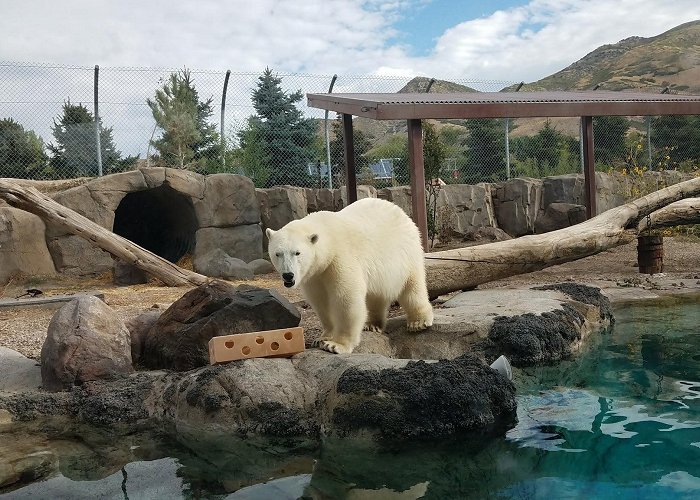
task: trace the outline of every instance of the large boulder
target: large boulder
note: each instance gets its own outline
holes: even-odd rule
[[[538,234],[560,229],[583,222],[587,219],[586,207],[582,205],[571,204],[567,203],[550,203],[544,211],[538,218],[535,225],[535,230]]]
[[[358,185],[356,190],[357,194],[357,199],[372,198],[377,198],[377,190],[373,186],[365,185]],[[347,192],[347,186],[340,186],[340,191],[341,195],[342,205],[344,207],[348,205]]]
[[[193,199],[194,207],[200,227],[229,227],[243,225],[258,224],[260,220],[260,209],[256,198],[254,185],[251,179],[240,175],[222,174],[206,175],[204,191],[201,199]]]
[[[37,275],[46,275],[55,274],[56,271],[44,238],[45,225],[39,217],[19,209],[8,207],[0,207],[0,284],[4,284],[14,275],[19,274],[32,276]]]
[[[494,209],[499,227],[511,236],[515,237],[535,233],[535,222],[542,202],[542,179],[516,178],[495,185],[493,196]]]
[[[310,213],[320,211],[330,211],[334,212],[342,209],[342,197],[339,189],[319,188],[306,188],[305,190],[307,202],[307,212]]]
[[[437,198],[437,210],[449,209],[453,231],[459,234],[465,234],[470,227],[498,227],[491,196],[492,184],[480,183],[475,185],[452,184],[441,187]]]
[[[208,254],[217,249],[232,257],[248,262],[262,257],[263,248],[263,234],[259,224],[250,224],[224,228],[214,227],[200,228],[196,233],[196,243],[193,256],[194,262],[199,262]],[[195,266],[196,271],[200,272]]]
[[[391,202],[402,208],[411,218],[412,216],[412,199],[411,188],[408,186],[399,186],[395,187],[391,187],[379,189],[377,192],[377,197]]]
[[[236,280],[243,280],[252,279],[254,275],[253,269],[244,261],[230,256],[220,248],[216,248],[201,256],[196,254],[193,264],[195,271],[207,276],[221,278]]]
[[[267,249],[268,242],[265,233],[265,229],[269,228],[275,230],[281,229],[285,225],[293,220],[304,218],[308,213],[308,206],[306,196],[306,190],[303,188],[288,186],[280,186],[267,189],[256,189],[257,198],[260,208],[262,228],[263,230],[263,249]]]
[[[141,358],[142,365],[155,369],[165,369],[184,371],[209,364],[208,342],[212,337],[217,336],[294,327],[300,323],[301,316],[297,308],[275,291],[246,285],[236,287],[223,281],[213,281],[193,289],[171,305],[159,318],[148,332]]]
[[[133,372],[129,331],[114,311],[97,297],[91,296],[79,296],[58,310],[49,324],[47,336],[41,351],[41,368],[42,384],[45,389],[52,391],[66,390],[77,384],[82,384],[88,381],[103,379],[111,379],[129,374]]]

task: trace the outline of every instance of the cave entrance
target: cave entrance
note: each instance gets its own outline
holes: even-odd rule
[[[194,250],[196,232],[198,224],[193,205],[189,198],[164,184],[159,187],[127,194],[120,203],[115,212],[113,232],[174,263]]]

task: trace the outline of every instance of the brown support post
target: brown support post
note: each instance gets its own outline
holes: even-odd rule
[[[345,167],[346,187],[347,201],[348,205],[353,202],[357,201],[357,187],[355,166],[354,149],[353,132],[352,115],[343,113],[342,116],[344,135],[344,145]]]
[[[419,228],[424,251],[428,251],[427,217],[425,193],[425,183],[422,130],[422,124],[420,119],[410,119],[407,121],[408,127],[408,147],[413,220]]]
[[[586,200],[587,216],[589,219],[597,215],[596,196],[596,184],[594,162],[594,142],[591,116],[581,116],[582,130],[583,151],[584,171],[584,187]]]

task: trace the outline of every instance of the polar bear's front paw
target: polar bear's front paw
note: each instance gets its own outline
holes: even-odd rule
[[[351,353],[353,349],[347,345],[336,342],[329,340],[319,340],[315,345],[321,349],[322,349],[332,353],[341,354],[347,354]]]
[[[407,322],[407,330],[412,332],[421,331],[431,327],[433,323],[432,319],[419,319],[421,320]]]
[[[366,323],[363,328],[363,331],[368,331],[378,333],[382,333],[383,329],[380,325],[376,325],[371,323]]]

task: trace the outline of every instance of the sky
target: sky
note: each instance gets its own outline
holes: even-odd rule
[[[278,72],[317,74],[363,74],[532,82],[564,68],[598,47],[632,36],[652,37],[684,22],[700,19],[700,3],[696,0],[503,0],[481,1],[455,0],[135,0],[0,0],[0,61],[50,63],[86,66],[189,68],[259,72],[267,66]]]

